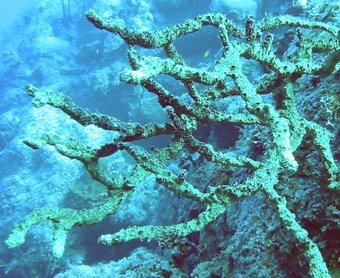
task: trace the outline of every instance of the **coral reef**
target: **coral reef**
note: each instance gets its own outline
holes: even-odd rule
[[[122,21],[103,18],[90,9],[85,17],[97,27],[118,35],[128,44],[128,57],[131,68],[121,72],[120,81],[140,85],[156,96],[161,107],[166,111],[169,121],[164,123],[147,123],[125,122],[109,116],[78,107],[69,97],[62,93],[37,88],[32,85],[27,86],[27,92],[33,99],[33,106],[49,105],[61,110],[83,126],[94,125],[104,130],[120,132],[114,140],[98,147],[87,145],[74,138],[65,139],[56,135],[46,134],[24,141],[35,150],[47,145],[53,146],[63,156],[80,161],[93,179],[103,185],[107,192],[107,199],[100,206],[79,210],[68,208],[42,208],[31,213],[25,219],[18,223],[6,241],[7,247],[14,248],[24,243],[26,234],[33,226],[46,221],[53,223],[53,255],[57,258],[62,257],[68,233],[74,226],[86,226],[101,222],[104,218],[117,212],[121,203],[134,192],[137,185],[151,175],[155,176],[158,183],[178,195],[201,204],[206,208],[187,222],[165,226],[136,226],[121,230],[116,233],[103,235],[99,239],[100,244],[111,245],[136,239],[158,240],[161,244],[170,246],[180,238],[201,230],[228,210],[231,205],[237,201],[261,192],[271,204],[282,224],[307,262],[309,275],[313,277],[330,277],[328,269],[319,249],[288,207],[287,200],[278,190],[307,165],[294,154],[303,146],[307,134],[310,138],[310,143],[317,148],[323,164],[320,182],[317,186],[335,196],[339,192],[338,169],[331,150],[332,135],[325,127],[303,116],[298,110],[296,100],[296,82],[305,75],[317,75],[324,78],[336,71],[340,56],[338,41],[339,30],[334,26],[291,16],[269,17],[257,22],[251,17],[247,18],[244,28],[240,28],[220,13],[206,14],[162,30],[140,32],[127,28]],[[218,150],[213,146],[196,138],[195,131],[204,123],[225,123],[246,126],[267,134],[268,142],[261,147],[263,154],[257,158],[236,154],[232,151]],[[193,68],[187,65],[175,46],[176,39],[200,30],[205,26],[213,26],[218,29],[220,39],[223,46],[220,56],[212,69]],[[205,160],[231,171],[247,170],[247,175],[238,181],[232,179],[200,188],[190,181],[190,174],[184,167],[176,173],[168,165],[186,150],[199,154]],[[130,175],[118,179],[103,171],[99,161],[118,152],[127,152],[137,163]],[[270,32],[284,26],[294,28],[297,37],[294,48],[281,57],[273,49],[274,35]],[[181,82],[187,90],[190,101],[185,101],[166,89],[156,78],[160,75],[167,75]],[[245,73],[243,59],[252,60],[262,65],[267,71],[254,83]],[[161,135],[171,135],[171,142],[166,146],[147,149],[138,145],[138,140],[156,137]],[[244,102],[238,112],[229,113],[228,108],[216,106],[217,101],[228,99]],[[163,48],[166,58],[139,55],[140,48]],[[258,140],[254,137],[246,143],[256,145]],[[323,55],[321,60],[317,55]]]
[[[55,278],[79,277],[83,276],[85,272],[87,277],[100,277],[107,278],[112,277],[112,269],[116,270],[114,272],[115,277],[127,277],[136,278],[141,277],[141,274],[146,274],[150,277],[184,277],[184,274],[177,269],[170,265],[167,260],[165,260],[152,253],[144,248],[138,248],[131,256],[124,258],[117,262],[112,262],[105,264],[101,264],[95,267],[91,267],[84,265],[74,266],[69,270],[64,273],[56,275]],[[152,269],[150,271],[150,265],[153,265]]]

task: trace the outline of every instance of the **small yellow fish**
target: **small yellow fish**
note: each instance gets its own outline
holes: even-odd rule
[[[210,55],[210,50],[207,50],[203,53],[203,57],[206,58]]]

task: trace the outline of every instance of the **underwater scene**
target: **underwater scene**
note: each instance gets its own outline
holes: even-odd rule
[[[339,1],[301,0],[67,0],[0,0],[0,228],[0,277],[17,278],[124,277],[259,278],[340,277],[340,192],[339,171],[340,149],[340,90]]]

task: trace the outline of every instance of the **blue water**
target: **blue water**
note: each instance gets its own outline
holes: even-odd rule
[[[24,92],[28,83],[40,88],[66,93],[78,106],[97,112],[113,116],[123,121],[134,121],[144,124],[150,122],[164,123],[170,121],[156,98],[141,87],[122,83],[119,79],[119,73],[130,67],[126,56],[127,46],[123,40],[112,34],[97,29],[85,19],[84,13],[90,8],[102,16],[122,19],[129,28],[142,31],[166,27],[208,12],[222,12],[243,28],[245,19],[251,15],[258,21],[267,16],[287,14],[321,18],[316,10],[326,14],[329,9],[321,9],[317,1],[310,1],[315,5],[308,10],[291,1],[246,0],[242,1],[202,0],[114,0],[110,1],[98,0],[41,1],[35,0],[0,0],[0,222],[0,277],[58,277],[142,277],[140,273],[157,261],[151,254],[158,254],[163,260],[156,265],[170,270],[174,264],[188,275],[197,265],[197,257],[204,252],[204,241],[197,232],[189,238],[191,249],[183,257],[171,255],[171,247],[162,251],[157,243],[134,241],[112,247],[100,246],[96,240],[101,235],[134,225],[169,225],[193,218],[202,208],[178,197],[174,194],[156,184],[153,178],[146,179],[131,198],[124,202],[118,213],[91,227],[74,228],[68,236],[65,253],[58,261],[51,254],[52,223],[39,224],[27,234],[25,245],[10,250],[4,245],[4,241],[17,222],[34,210],[45,206],[57,208],[69,207],[77,209],[88,208],[98,205],[105,199],[105,191],[99,183],[93,181],[80,162],[64,157],[48,146],[34,151],[22,142],[44,134],[57,134],[63,138],[75,138],[86,141],[92,147],[99,146],[116,138],[118,133],[105,131],[93,126],[83,127],[59,110],[46,105],[38,108],[32,106],[32,99]],[[178,39],[175,44],[188,66],[209,69],[220,56],[222,47],[216,28],[207,27],[200,31]],[[215,142],[216,148],[222,150],[234,147],[243,127],[229,124],[219,124],[210,126],[201,125],[195,135],[203,142]],[[101,164],[108,172],[120,178],[132,172],[135,162],[127,154],[118,153],[107,159],[102,159]],[[162,76],[159,81],[174,94],[186,101],[184,85],[171,78]],[[217,243],[234,233],[231,226],[211,237],[216,239],[216,247],[206,259],[211,259],[227,248]],[[118,261],[132,254],[134,258],[118,264],[104,267],[108,273],[101,276],[93,270],[81,269],[82,265],[96,266],[100,263]],[[168,144],[171,136],[163,136],[139,142],[146,149],[155,146],[161,147]],[[249,64],[247,75],[253,82],[268,69]],[[195,172],[202,182],[214,175],[214,169]],[[202,159],[190,154],[182,154],[190,157],[190,168],[202,163]],[[165,57],[160,50],[140,50],[145,55]],[[167,166],[177,172],[179,166],[174,161]],[[286,29],[279,31],[276,35],[289,34]],[[165,272],[154,277],[171,277]],[[254,156],[262,155],[260,147]],[[151,250],[150,254],[143,249],[135,250],[142,247]],[[119,267],[121,276],[113,271]],[[225,277],[255,277],[238,275]],[[332,16],[324,20],[335,20]],[[172,277],[179,277],[174,271]],[[138,259],[139,251],[143,259]],[[180,167],[189,167],[184,163]],[[280,54],[280,46],[276,45]],[[212,244],[210,238],[207,244]]]
[[[8,0],[2,0],[0,3],[0,28],[1,32],[2,32],[14,25],[17,21],[20,21],[26,7],[29,1],[27,0],[14,0],[16,1]]]

